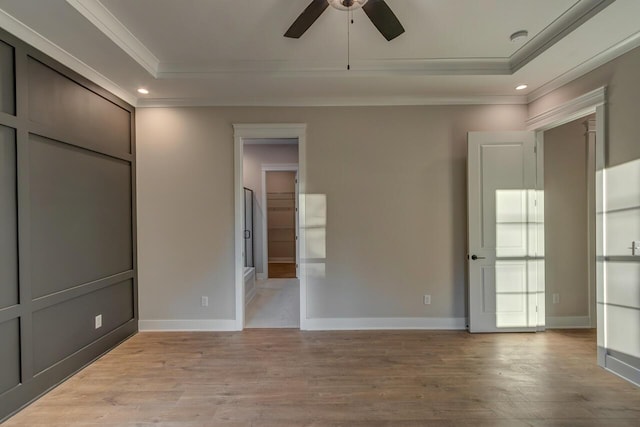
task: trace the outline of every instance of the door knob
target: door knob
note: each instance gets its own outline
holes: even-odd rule
[[[474,254],[471,257],[472,260],[485,259],[485,257],[480,257]]]

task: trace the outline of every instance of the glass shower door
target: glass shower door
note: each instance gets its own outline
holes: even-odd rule
[[[253,216],[253,191],[244,187],[244,219],[243,223],[244,253],[244,267],[254,267],[254,243],[253,236],[254,238]]]

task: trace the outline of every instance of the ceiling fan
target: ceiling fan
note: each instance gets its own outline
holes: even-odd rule
[[[294,38],[300,38],[311,26],[327,8],[330,5],[337,9],[347,11],[362,8],[366,14],[375,26],[389,42],[406,31],[384,0],[313,0],[302,13],[301,13],[284,35],[285,37]]]

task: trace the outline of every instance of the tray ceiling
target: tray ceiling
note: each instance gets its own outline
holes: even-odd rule
[[[299,40],[281,36],[311,0],[210,1],[194,0],[3,0],[0,4],[0,25],[130,101],[141,106],[164,105],[371,105],[502,102],[522,103],[640,44],[640,3],[636,0],[453,0],[386,0],[407,31],[392,42],[386,42],[360,9],[353,14],[355,23],[350,26],[351,71],[347,71],[347,13],[329,8]],[[513,43],[508,36],[519,30],[528,30],[528,39]],[[151,94],[140,97],[134,90],[144,85]],[[530,87],[519,93],[514,88],[522,82]]]

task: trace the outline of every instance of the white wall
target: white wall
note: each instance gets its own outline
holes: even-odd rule
[[[566,325],[572,323],[555,318],[582,318],[582,324],[573,323],[572,326],[588,326],[589,306],[589,287],[588,269],[589,243],[587,235],[588,227],[587,172],[587,144],[586,129],[584,125],[586,118],[581,118],[548,131],[544,134],[545,264],[546,313],[548,320],[547,325],[561,324]],[[552,297],[554,293],[559,295],[559,303],[554,304]]]
[[[244,186],[254,191],[254,229],[255,263],[257,273],[264,273],[263,268],[263,221],[265,209],[262,205],[262,165],[285,164],[298,164],[298,148],[297,144],[264,144],[269,141],[262,141],[262,144],[245,144],[243,156],[243,180]]]
[[[463,325],[466,312],[466,132],[472,130],[523,130],[527,107],[514,105],[497,106],[451,106],[336,108],[143,108],[137,110],[139,285],[141,319],[230,319],[234,318],[233,161],[233,123],[307,123],[307,224],[315,224],[309,254],[317,261],[309,266],[307,310],[310,318],[445,318]],[[209,295],[210,307],[199,308],[200,295]],[[432,294],[432,305],[422,305],[422,294]]]

